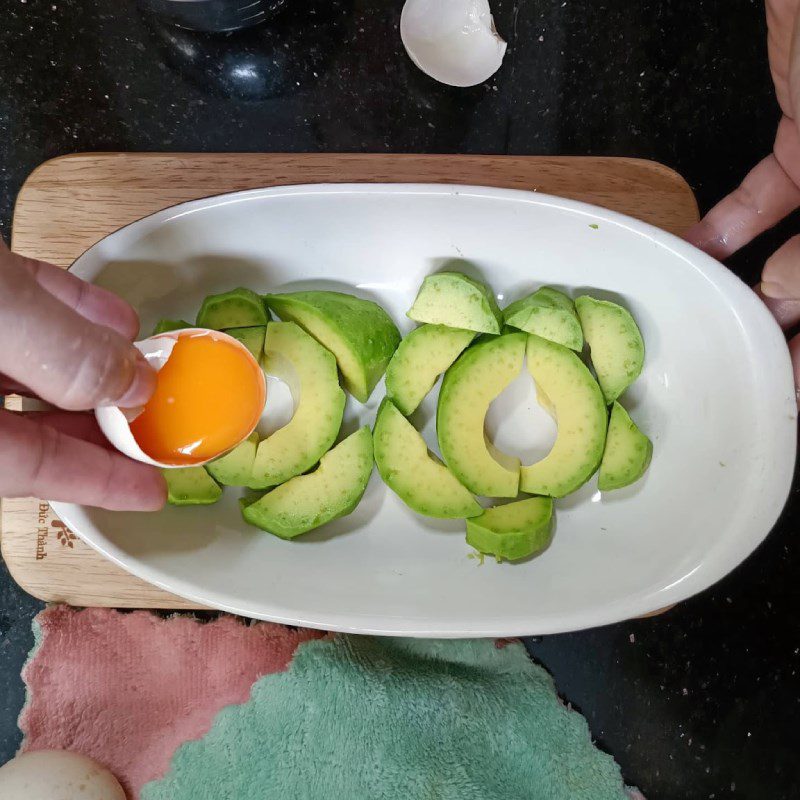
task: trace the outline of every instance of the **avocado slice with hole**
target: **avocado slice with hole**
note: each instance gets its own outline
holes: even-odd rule
[[[283,320],[295,322],[335,355],[346,388],[359,402],[365,403],[382,376],[401,339],[399,331],[387,313],[376,303],[352,295],[331,291],[309,291],[293,293],[265,295],[264,300],[270,309]]]
[[[545,549],[552,539],[553,503],[551,497],[535,497],[487,509],[479,516],[467,520],[466,542],[481,553],[509,560],[517,560],[528,557]]]
[[[335,441],[341,426],[346,397],[339,385],[336,364],[334,356],[294,322],[271,322],[267,327],[262,364],[265,372],[286,382],[292,391],[295,407],[294,414],[288,423],[261,441],[256,450],[249,487],[255,489],[265,489],[282,483],[314,466]]]
[[[527,367],[535,381],[538,401],[558,422],[556,443],[546,457],[529,466],[522,466],[520,488],[525,493],[562,497],[574,491],[589,479],[600,463],[606,438],[607,411],[600,387],[586,366],[574,352],[563,346],[530,334],[527,345]]]
[[[437,411],[437,431],[439,446],[445,462],[459,481],[473,493],[493,497],[517,497],[521,464],[518,459],[500,453],[485,437],[484,422],[490,404],[519,374],[523,365],[527,335],[523,333],[513,333],[487,339],[467,349],[445,373],[439,396]]]
[[[410,332],[401,342],[386,369],[386,393],[402,414],[409,416],[419,405],[432,388],[440,374],[448,368],[475,337],[476,332],[432,324],[424,324]]]
[[[572,300],[565,294],[550,287],[543,287],[531,294],[509,305],[504,311],[504,322],[508,326],[534,334],[572,349],[581,352],[584,342],[582,329]]]
[[[202,466],[181,468],[163,469],[162,473],[166,479],[168,491],[168,503],[176,506],[199,505],[209,505],[218,501],[222,494],[222,489]]]
[[[263,353],[263,348],[266,332],[266,325],[225,329],[224,332],[242,343],[259,362]]]
[[[418,322],[435,324],[498,335],[501,331],[502,315],[493,293],[486,285],[459,272],[446,271],[427,276],[423,281],[413,305],[407,313],[408,317]]]
[[[226,330],[230,328],[240,328],[265,325],[268,321],[268,316],[261,297],[250,289],[243,287],[239,287],[227,292],[213,295],[205,298],[197,315],[196,322],[197,327],[218,330]]]
[[[613,403],[640,374],[643,366],[645,350],[641,333],[631,314],[617,303],[600,300],[584,295],[576,299],[575,303],[586,340],[590,348],[591,360],[607,404]]]
[[[335,519],[349,514],[356,508],[364,493],[372,471],[373,461],[372,435],[368,427],[364,427],[348,437],[322,457],[318,468],[313,472],[295,477],[251,504],[242,503],[242,515],[247,522],[283,539],[292,539]]]
[[[217,482],[223,485],[238,486],[247,486],[252,479],[252,474],[259,437],[258,432],[253,432],[247,439],[225,455],[205,465],[208,472]]]
[[[393,404],[389,399],[385,398],[378,411],[373,435],[375,460],[380,474],[384,481],[412,510],[427,516],[439,518],[463,518],[479,515],[483,509],[466,488],[462,486],[449,469],[430,453],[422,436]]]
[[[647,469],[651,460],[653,449],[652,442],[639,429],[622,406],[615,401],[612,407],[605,449],[602,459],[598,479],[598,486],[601,491],[609,491],[625,487],[637,481]]]
[[[187,328],[193,327],[191,324],[183,320],[161,319],[156,324],[151,335],[155,336],[164,333]]]

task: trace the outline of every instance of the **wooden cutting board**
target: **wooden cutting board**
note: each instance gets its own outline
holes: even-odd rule
[[[592,203],[633,216],[679,235],[699,218],[693,191],[677,173],[658,163],[633,159],[581,157],[550,157],[346,154],[154,154],[108,153],[72,155],[47,162],[34,171],[18,194],[12,230],[12,246],[17,252],[66,267],[98,240],[122,226],[173,204],[225,192],[278,185],[329,182],[443,182],[536,190]],[[43,600],[83,606],[100,606],[183,609],[199,607],[131,576],[84,544],[57,519],[45,501],[28,498],[3,500],[0,509],[0,549],[12,575],[27,592]],[[20,398],[7,398],[8,408],[21,409]]]

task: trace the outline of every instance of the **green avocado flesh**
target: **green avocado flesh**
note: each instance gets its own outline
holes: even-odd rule
[[[204,299],[196,320],[197,327],[219,330],[267,325],[268,316],[261,297],[250,289],[240,287],[227,292],[209,296]]]
[[[589,479],[596,470],[602,457],[606,437],[607,411],[600,388],[587,367],[574,352],[567,348],[531,334],[527,346],[527,366],[535,382],[540,404],[553,414],[558,425],[556,442],[546,457],[529,466],[522,466],[520,488],[525,493],[562,497],[578,488]]]
[[[313,291],[260,295],[244,287],[205,297],[195,325],[225,332],[244,345],[268,374],[289,385],[295,409],[289,422],[268,436],[254,432],[230,452],[203,466],[164,470],[170,505],[206,505],[218,502],[226,485],[258,490],[259,498],[240,501],[244,521],[280,538],[290,540],[354,511],[364,495],[375,463],[384,483],[415,513],[432,518],[466,520],[466,541],[475,551],[513,562],[537,555],[549,546],[553,534],[554,500],[576,491],[599,469],[598,486],[602,493],[620,489],[639,481],[650,465],[654,446],[617,400],[642,372],[645,350],[641,332],[631,314],[619,304],[584,295],[573,301],[566,293],[545,285],[500,311],[490,287],[465,275],[454,262],[451,269],[425,277],[407,316],[421,324],[403,338],[389,315],[376,303],[341,292]],[[524,467],[516,457],[500,452],[486,436],[486,415],[493,401],[515,380],[525,366],[535,382],[538,401],[557,422],[556,441],[547,456]],[[364,404],[385,374],[386,396],[378,408],[373,430],[363,427],[334,446],[342,426],[347,391]],[[436,413],[438,458],[410,420],[441,377]],[[184,320],[161,319],[153,336],[194,326]],[[476,497],[511,499],[484,510]],[[592,365],[580,355],[586,343]]]
[[[222,489],[208,473],[203,466],[171,469],[163,469],[162,473],[166,479],[168,491],[168,503],[178,506],[197,505],[207,505],[215,503],[220,497],[222,493]]]
[[[401,339],[399,331],[387,313],[376,303],[347,294],[327,291],[310,291],[284,294],[266,295],[263,300],[281,319],[297,323],[335,356],[347,390],[360,402],[365,403],[383,374]]]
[[[575,304],[586,340],[590,348],[591,359],[607,404],[615,401],[641,373],[645,353],[643,340],[639,329],[630,313],[619,305],[587,296],[576,298]]]
[[[210,475],[220,484],[234,486],[246,486],[251,482],[253,469],[259,437],[258,432],[254,433],[227,454],[207,464],[206,468]]]
[[[485,510],[481,515],[467,520],[466,542],[481,553],[509,560],[516,560],[528,557],[545,549],[551,541],[553,505],[551,497],[534,497]]]
[[[580,352],[584,343],[582,329],[573,303],[568,296],[550,287],[544,287],[529,295],[509,305],[504,311],[504,321],[506,325],[534,334]]]
[[[295,404],[295,411],[290,421],[258,444],[249,485],[252,489],[265,489],[279,484],[310,469],[333,444],[341,426],[346,396],[339,385],[334,356],[294,322],[271,322],[267,327],[264,348],[263,366],[266,373],[284,380],[291,388]]]
[[[605,449],[599,471],[598,486],[601,491],[609,491],[625,487],[637,481],[647,469],[650,463],[653,449],[652,442],[641,432],[625,410],[619,403],[615,402],[612,407]]]
[[[374,441],[375,460],[382,479],[410,508],[423,515],[439,518],[463,518],[481,514],[482,508],[466,488],[462,486],[446,466],[429,453],[426,443],[420,434],[387,397],[382,403],[378,412],[373,435]]]
[[[497,334],[501,332],[502,316],[493,294],[485,284],[474,280],[459,272],[440,272],[425,278],[412,307],[407,313],[408,317],[418,322],[436,324],[478,332]]]
[[[439,446],[445,462],[459,481],[473,493],[491,497],[517,497],[519,485],[519,460],[508,456],[503,456],[505,464],[501,464],[495,456],[500,454],[487,444],[484,429],[484,421],[490,404],[520,373],[525,355],[526,333],[513,333],[487,339],[467,349],[445,373],[439,396],[437,411],[437,431]]]
[[[236,339],[244,345],[259,362],[261,360],[266,332],[266,326],[262,325],[258,326],[226,329],[224,332]]]
[[[432,388],[440,374],[445,371],[471,342],[476,334],[472,331],[431,324],[424,324],[407,334],[395,352],[386,371],[386,394],[403,415],[409,416],[416,409]]]
[[[191,324],[183,320],[160,319],[154,327],[152,335],[157,335],[168,332],[193,327]]]
[[[315,472],[293,478],[250,505],[243,505],[242,514],[247,522],[281,538],[291,539],[352,512],[361,500],[372,472],[373,460],[372,438],[369,428],[363,427],[343,441],[323,456]]]

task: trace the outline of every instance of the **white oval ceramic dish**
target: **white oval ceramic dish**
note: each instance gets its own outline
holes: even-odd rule
[[[111,513],[57,502],[55,510],[85,541],[137,576],[201,604],[253,617],[325,629],[382,634],[454,637],[544,634],[595,626],[644,614],[687,598],[725,576],[763,540],[779,516],[791,485],[795,457],[797,412],[788,352],[780,330],[754,294],[720,264],[673,236],[629,218],[577,202],[525,192],[473,187],[410,185],[316,185],[259,190],[196,201],[155,214],[109,236],[78,259],[72,271],[121,293],[140,310],[145,332],[160,317],[192,317],[205,295],[243,284],[261,292],[305,288],[343,288],[380,301],[405,331],[411,327],[404,315],[423,277],[453,257],[469,259],[507,303],[543,283],[624,299],[640,323],[648,351],[643,375],[622,399],[656,447],[647,478],[631,488],[600,497],[595,480],[558,504],[555,542],[542,556],[520,564],[479,563],[467,556],[462,523],[428,520],[411,513],[374,475],[362,504],[354,514],[290,543],[248,527],[240,520],[236,490],[228,489],[219,505],[195,509],[169,508],[155,515]],[[522,383],[492,408],[489,423],[499,444],[536,453],[535,431],[553,433]],[[366,407],[349,400],[345,428],[372,422],[382,391],[380,386]],[[415,417],[432,445],[435,391]]]

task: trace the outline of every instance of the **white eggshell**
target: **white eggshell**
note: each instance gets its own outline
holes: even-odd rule
[[[488,0],[406,0],[401,16],[400,29],[402,41],[412,61],[424,72],[440,82],[457,87],[474,86],[486,80],[500,68],[507,46],[496,31]]]
[[[118,450],[134,460],[167,469],[178,468],[186,465],[165,463],[154,460],[140,448],[131,431],[130,424],[141,412],[143,408],[123,409],[113,406],[95,408],[95,415],[100,429],[111,444]],[[133,344],[144,356],[154,369],[160,370],[167,361],[178,338],[190,334],[206,334],[225,339],[239,348],[250,360],[255,360],[249,350],[238,340],[222,332],[199,328],[188,328],[156,335]],[[208,461],[192,463],[192,466],[200,466]]]
[[[54,750],[44,750],[22,754],[0,767],[0,799],[5,800],[126,800],[125,793],[116,778],[104,767],[92,759],[73,752]]]

